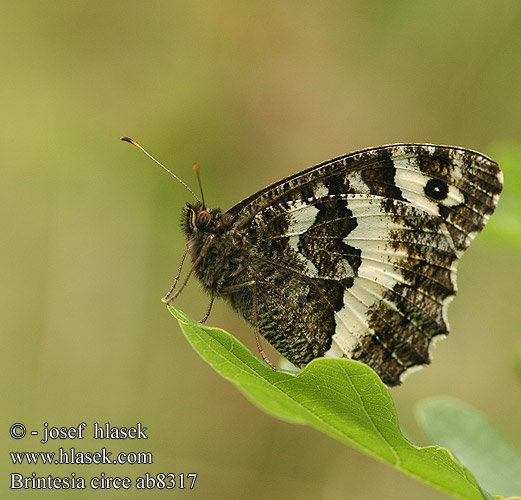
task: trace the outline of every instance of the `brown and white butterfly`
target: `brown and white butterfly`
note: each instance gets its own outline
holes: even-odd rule
[[[502,187],[502,172],[494,161],[480,153],[458,147],[423,144],[394,144],[358,151],[323,162],[265,188],[225,212],[209,208],[191,191],[198,202],[186,204],[183,213],[183,228],[187,240],[185,254],[193,261],[187,276],[194,274],[212,298],[223,297],[271,344],[292,363],[301,367],[320,356],[343,357],[358,360],[372,367],[388,386],[398,385],[410,371],[429,363],[434,342],[448,333],[447,306],[456,293],[456,273],[458,261],[471,242],[483,228],[496,207]],[[173,300],[186,283],[186,279],[176,293],[171,289],[165,300]]]

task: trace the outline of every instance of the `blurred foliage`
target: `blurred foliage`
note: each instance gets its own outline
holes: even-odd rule
[[[492,148],[493,152],[493,157],[500,165],[504,174],[504,190],[501,196],[501,201],[492,223],[487,231],[487,235],[490,239],[495,241],[506,249],[518,253],[521,249],[521,142],[511,142],[509,143],[497,144]]]
[[[514,496],[521,497],[521,455],[501,434],[492,423],[480,412],[454,399],[438,397],[423,401],[418,406],[416,410],[417,417],[421,424],[423,429],[432,442],[446,447],[452,451],[455,455],[474,475],[483,487],[492,492],[507,497]]]
[[[518,346],[515,356],[514,362],[515,364],[515,369],[517,376],[521,382],[521,346]]]

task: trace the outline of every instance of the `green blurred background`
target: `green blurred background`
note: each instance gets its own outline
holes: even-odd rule
[[[162,498],[185,495],[195,499],[306,499],[448,498],[314,431],[280,422],[256,409],[193,352],[160,299],[170,285],[185,245],[178,222],[189,193],[132,146],[119,142],[120,135],[131,135],[193,187],[197,187],[191,164],[200,163],[207,202],[226,209],[266,185],[319,161],[360,148],[401,141],[431,142],[466,146],[502,160],[507,185],[497,213],[464,257],[459,268],[459,294],[449,310],[452,336],[438,345],[433,365],[410,377],[402,387],[392,390],[402,424],[417,443],[428,444],[413,420],[414,403],[429,395],[452,395],[486,412],[516,447],[520,448],[521,386],[515,374],[515,353],[520,347],[521,263],[519,186],[521,162],[521,4],[518,0],[474,1],[226,1],[27,1],[4,3],[0,23],[1,78],[2,270],[1,498]],[[9,472],[40,475],[127,476],[133,479],[147,472],[199,473],[194,491],[136,491],[9,491]],[[21,421],[31,430],[41,430],[43,425],[76,426],[83,421],[105,423],[129,427],[141,421],[148,429],[147,441],[64,441],[41,445],[34,436],[16,442],[7,435],[10,424]],[[8,451],[55,451],[61,446],[82,451],[151,451],[154,465],[12,466]],[[228,329],[255,351],[254,333],[222,303],[217,303],[208,324]],[[193,280],[176,304],[197,319],[205,313],[208,300]]]

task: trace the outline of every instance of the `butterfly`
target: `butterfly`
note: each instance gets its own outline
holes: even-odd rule
[[[165,299],[168,303],[180,293],[192,273],[196,276],[211,299],[222,297],[273,346],[294,365],[302,367],[317,357],[346,357],[371,366],[388,386],[399,385],[410,372],[430,363],[433,344],[448,333],[447,306],[455,295],[457,265],[466,248],[483,228],[497,205],[503,182],[502,172],[494,161],[482,154],[459,147],[409,143],[387,145],[358,151],[331,159],[283,179],[261,190],[225,212],[210,208],[191,191],[197,201],[185,205],[181,225],[186,236],[186,246],[176,279]],[[187,254],[193,262],[183,283],[173,294]],[[259,350],[268,363],[261,347],[257,334]]]

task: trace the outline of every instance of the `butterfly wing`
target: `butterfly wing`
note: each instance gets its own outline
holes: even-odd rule
[[[496,163],[481,154],[460,148],[419,144],[397,144],[362,151],[339,157],[282,180],[249,198],[229,211],[250,244],[249,276],[256,281],[258,293],[258,328],[267,340],[293,363],[301,366],[321,355],[352,358],[370,365],[389,386],[399,384],[406,372],[430,362],[431,342],[448,332],[447,307],[456,292],[456,269],[459,258],[484,225],[496,207],[502,185],[502,175]],[[251,322],[251,297],[246,294],[234,305]]]

